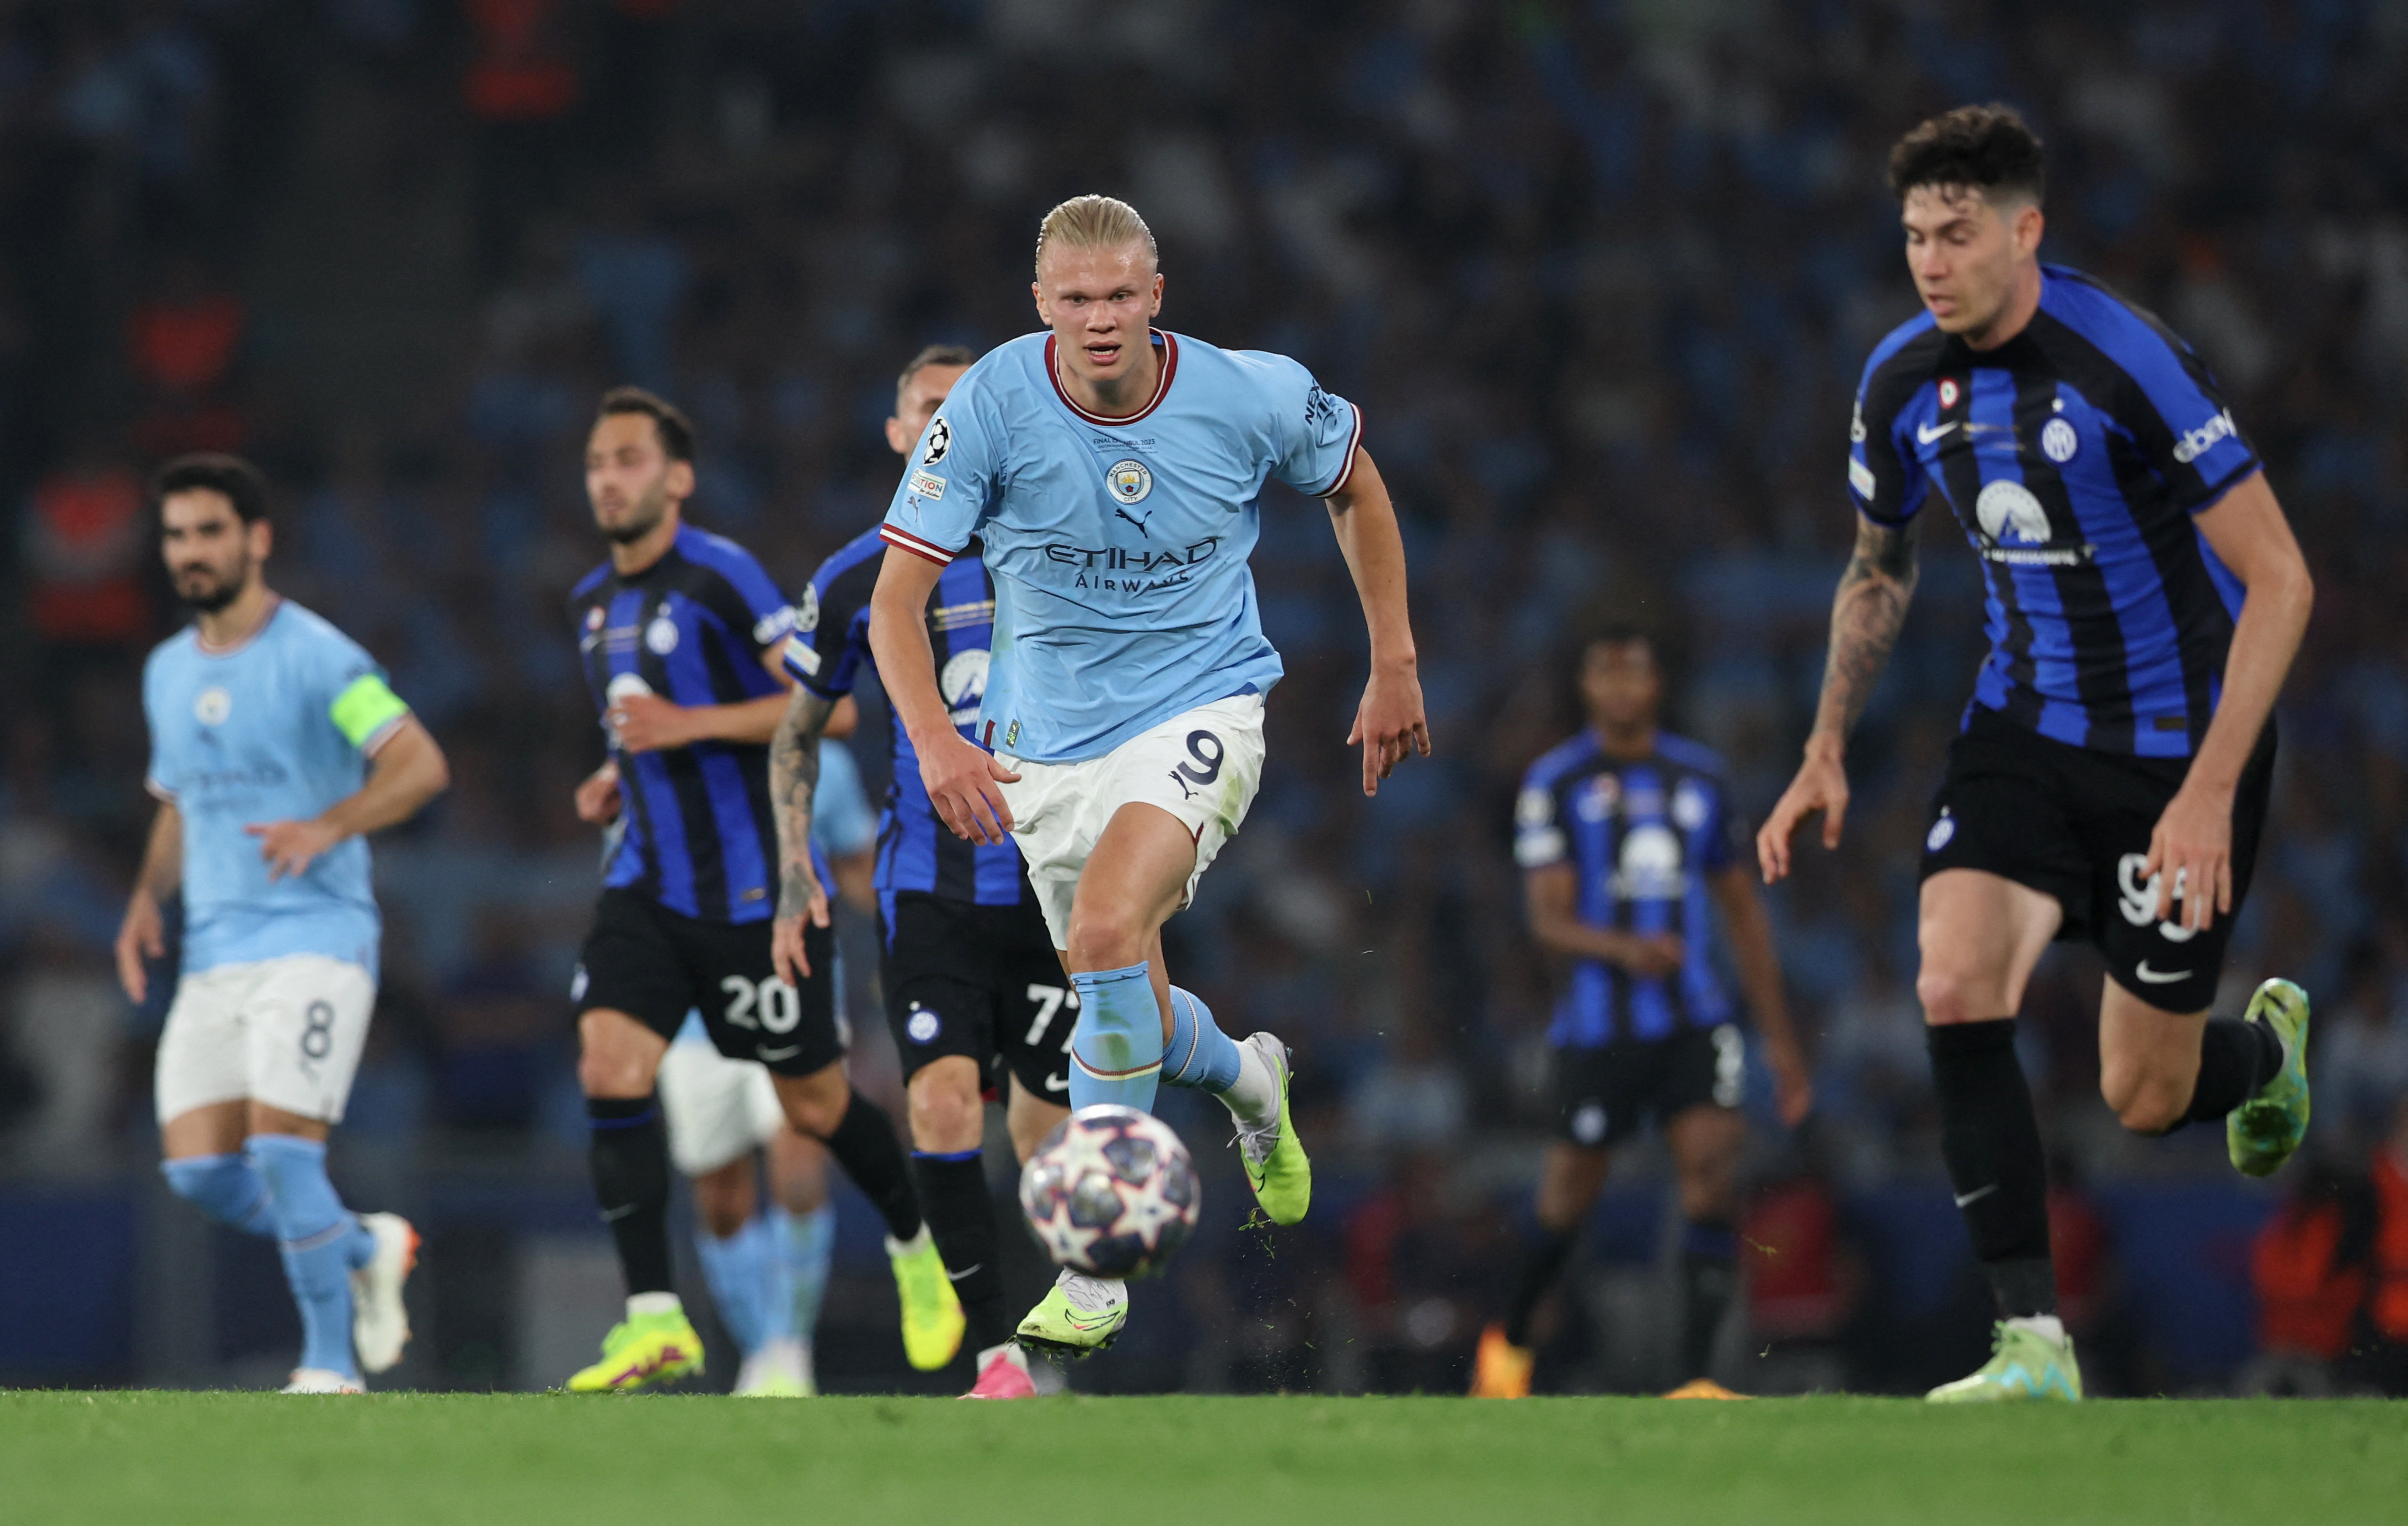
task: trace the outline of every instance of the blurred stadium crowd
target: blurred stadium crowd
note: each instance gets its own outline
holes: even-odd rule
[[[1295,354],[1354,401],[1407,525],[1424,679],[1439,753],[1365,802],[1342,743],[1362,662],[1345,571],[1315,505],[1268,500],[1254,575],[1290,675],[1271,697],[1272,761],[1251,822],[1173,930],[1172,959],[1236,1032],[1271,1027],[1298,1047],[1301,1124],[1325,1168],[1313,1225],[1267,1245],[1224,1225],[1188,1251],[1168,1311],[1100,1382],[1451,1388],[1507,1274],[1539,1136],[1549,971],[1523,934],[1508,828],[1519,770],[1572,727],[1566,633],[1599,604],[1656,623],[1677,657],[1677,727],[1723,752],[1739,799],[1759,815],[1790,771],[1818,683],[1829,594],[1854,531],[1840,479],[1851,392],[1868,348],[1914,309],[1879,166],[1891,138],[1932,109],[1998,97],[2018,104],[2051,144],[2050,250],[2155,308],[2217,369],[2308,551],[2322,597],[2284,707],[2277,812],[2226,994],[2286,972],[2319,1001],[2317,1157],[2285,1206],[2243,1193],[2206,1130],[2160,1144],[2125,1137],[2096,1100],[2095,962],[2054,955],[2027,1006],[2027,1060],[2057,1158],[2070,1315],[2117,1387],[2247,1381],[2359,1383],[2375,1336],[2408,1337],[2408,6],[2378,0],[22,0],[0,8],[0,618],[16,658],[0,668],[0,1172],[24,1190],[149,1173],[148,1015],[126,1010],[105,957],[146,817],[137,666],[176,616],[158,573],[143,471],[178,449],[240,449],[281,488],[273,582],[363,640],[451,752],[456,786],[427,821],[378,846],[389,936],[378,1030],[339,1152],[385,1181],[582,1179],[565,988],[596,862],[568,792],[601,752],[562,611],[566,587],[598,558],[578,470],[592,399],[623,380],[677,397],[702,430],[698,522],[741,540],[790,585],[882,512],[897,469],[878,434],[901,361],[932,340],[984,346],[1030,328],[1026,262],[1038,215],[1066,194],[1110,189],[1146,213],[1164,245],[1167,327]],[[1940,536],[1897,662],[1856,744],[1850,842],[1771,898],[1787,975],[1817,1067],[1819,1117],[1787,1141],[1762,1113],[1747,1382],[1903,1384],[1953,1372],[1982,1332],[1944,1202],[1914,986],[1913,867],[1928,790],[1980,650],[1975,563]],[[1645,1387],[1661,1329],[1661,1192],[1643,1151],[1602,1211],[1590,1270],[1554,1324],[1541,1382]],[[2212,1330],[2168,1334],[2141,1296],[2166,1214],[2233,1294],[2185,1313]],[[879,1085],[893,1069],[854,929],[857,1056]],[[423,1382],[504,1380],[457,1341]],[[875,707],[856,749],[874,784],[884,771]]]

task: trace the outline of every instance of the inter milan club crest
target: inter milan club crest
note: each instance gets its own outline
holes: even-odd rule
[[[1134,505],[1148,497],[1153,484],[1152,472],[1142,462],[1133,459],[1125,459],[1112,465],[1107,471],[1107,485],[1113,497],[1123,505]]]
[[[2062,418],[2053,418],[2043,426],[2041,436],[2042,452],[2053,462],[2062,464],[2071,459],[2079,449],[2079,437],[2073,425]]]

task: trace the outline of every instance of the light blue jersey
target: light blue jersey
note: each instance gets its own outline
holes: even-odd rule
[[[978,539],[995,584],[994,642],[978,740],[997,752],[1046,764],[1090,759],[1192,708],[1240,694],[1267,692],[1283,674],[1280,657],[1263,635],[1248,560],[1258,536],[1260,491],[1272,476],[1312,497],[1340,492],[1352,473],[1362,422],[1352,405],[1320,388],[1303,366],[1278,354],[1228,351],[1156,329],[1161,381],[1150,404],[1126,419],[1104,418],[1079,408],[1059,385],[1051,334],[1030,334],[992,350],[960,379],[923,436],[881,530],[889,545],[945,564]]]
[[[366,757],[408,717],[408,710],[386,684],[383,671],[361,647],[322,617],[290,600],[279,600],[254,636],[231,650],[211,651],[190,626],[152,651],[144,672],[144,702],[152,745],[147,786],[177,808],[182,823],[183,972],[300,954],[334,957],[376,972],[380,922],[371,890],[369,847],[356,836],[312,860],[305,873],[271,882],[259,841],[245,828],[280,820],[313,818],[363,787]]]
[[[812,797],[812,843],[830,857],[842,857],[870,850],[876,843],[878,815],[866,792],[857,764],[843,742],[824,739],[820,744],[821,773]],[[676,1043],[712,1043],[697,1013],[690,1011],[674,1038]],[[837,1010],[843,1011],[841,950],[837,952],[834,974]],[[833,885],[824,887],[832,899],[837,893]]]

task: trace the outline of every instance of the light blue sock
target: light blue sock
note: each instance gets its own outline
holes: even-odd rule
[[[375,1239],[344,1206],[326,1174],[324,1144],[293,1136],[262,1133],[245,1142],[251,1165],[265,1185],[272,1206],[283,1262],[301,1317],[305,1343],[298,1366],[358,1376],[352,1347],[352,1309],[350,1273],[374,1256]]]
[[[1114,1102],[1150,1113],[1160,1074],[1164,1051],[1161,1015],[1150,980],[1150,961],[1120,969],[1074,973],[1072,979],[1082,1000],[1074,1029],[1068,1095],[1072,1109]]]
[[[700,1229],[695,1235],[696,1249],[714,1303],[728,1332],[747,1357],[774,1341],[791,1339],[794,1333],[792,1276],[767,1216],[757,1214],[724,1241]]]
[[[1239,1045],[1220,1029],[1209,1007],[1190,992],[1173,986],[1170,991],[1173,1029],[1162,1060],[1161,1080],[1164,1085],[1199,1089],[1217,1094],[1233,1087],[1240,1075],[1241,1058]]]
[[[277,1234],[276,1217],[265,1184],[245,1157],[235,1153],[164,1160],[161,1171],[171,1190],[223,1224],[264,1238]]]
[[[806,1343],[811,1342],[827,1286],[836,1228],[836,1214],[833,1206],[824,1204],[806,1215],[796,1216],[781,1209],[771,1209],[772,1227],[791,1279],[794,1331]]]

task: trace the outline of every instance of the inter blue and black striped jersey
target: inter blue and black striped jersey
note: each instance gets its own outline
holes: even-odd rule
[[[1569,863],[1576,877],[1575,913],[1589,927],[1676,936],[1685,941],[1685,963],[1672,975],[1641,979],[1599,960],[1577,960],[1550,1028],[1549,1042],[1556,1046],[1598,1047],[1619,1039],[1659,1040],[1684,1025],[1710,1028],[1730,1020],[1733,1006],[1713,951],[1714,925],[1708,879],[1741,860],[1745,825],[1728,812],[1720,762],[1709,748],[1660,732],[1652,755],[1636,760],[1608,757],[1593,734],[1584,731],[1540,757],[1526,772],[1516,806],[1515,858],[1525,871]]]
[[[2202,739],[2219,698],[2223,669],[2243,591],[2192,522],[2259,467],[2201,360],[2157,320],[2075,270],[2043,265],[2041,308],[2023,332],[1995,349],[1977,353],[1923,314],[1889,334],[1868,360],[1851,429],[1850,490],[1860,513],[1884,525],[1906,523],[1938,487],[1984,562],[1989,648],[1972,701],[2054,739],[2111,753],[2186,757]]]
[[[916,754],[898,716],[890,727],[891,784],[881,821],[874,883],[890,929],[897,892],[924,892],[978,904],[1010,905],[1028,894],[1023,861],[1013,842],[981,846],[956,838],[938,817],[922,781]],[[853,691],[861,666],[873,663],[868,638],[869,606],[886,546],[875,525],[833,554],[816,570],[797,610],[795,632],[785,645],[783,659],[787,671],[820,696],[834,700]],[[994,587],[981,557],[955,557],[939,575],[929,601],[927,626],[940,691],[962,735],[973,741],[987,681],[995,608]]]
[[[727,540],[685,525],[662,558],[632,577],[621,577],[608,562],[579,583],[570,599],[584,669],[596,707],[606,716],[614,701],[630,694],[656,694],[682,707],[739,703],[778,693],[781,686],[763,662],[791,630],[796,613],[752,554]],[[620,769],[624,812],[606,862],[605,885],[635,887],[673,912],[704,920],[744,924],[769,918],[774,910],[777,857],[766,745],[704,741],[671,749],[626,755],[612,738],[609,749]]]

